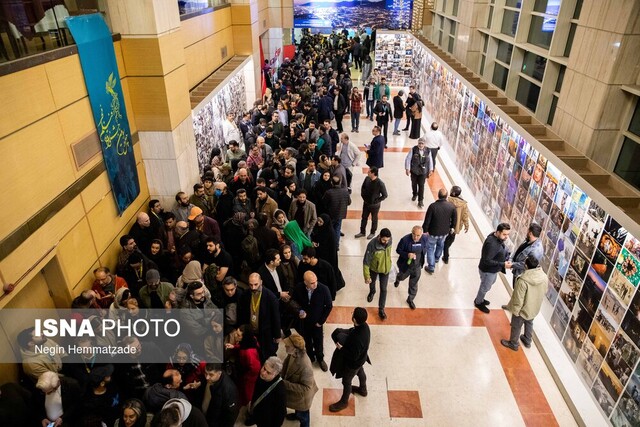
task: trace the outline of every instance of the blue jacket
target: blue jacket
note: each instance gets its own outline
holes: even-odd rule
[[[383,160],[384,156],[385,141],[383,135],[379,135],[374,137],[371,143],[369,150],[367,151],[368,155],[366,163],[370,167],[376,167],[381,168],[385,165]]]
[[[411,262],[418,262],[421,268],[424,264],[426,251],[427,249],[427,237],[423,234],[418,242],[414,242],[412,234],[407,234],[399,242],[396,251],[399,255],[397,263],[398,269],[402,272],[406,271],[409,267],[408,260],[409,260],[408,253],[416,253],[416,259]]]

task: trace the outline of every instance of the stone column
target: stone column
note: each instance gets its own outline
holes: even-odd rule
[[[113,31],[122,34],[121,44],[127,77],[124,82],[129,90],[133,112],[138,130],[151,198],[159,198],[167,211],[173,208],[175,194],[179,191],[188,191],[199,178],[199,174],[189,96],[189,87],[180,27],[180,20],[177,2],[173,0],[148,0],[142,1],[120,0],[107,0],[109,18]]]
[[[637,85],[640,62],[640,2],[633,0],[584,0],[561,91],[552,128],[564,139],[606,169],[612,170],[618,155],[620,144],[619,130],[626,125],[626,113],[633,99],[620,89],[622,85]]]

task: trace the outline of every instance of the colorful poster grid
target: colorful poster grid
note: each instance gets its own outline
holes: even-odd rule
[[[549,278],[547,300],[553,307],[549,322],[583,380],[604,413],[615,426],[640,426],[640,293],[636,292],[640,278],[640,242],[534,148],[471,90],[463,84],[417,41],[414,46],[414,81],[425,102],[426,111],[437,121],[448,139],[457,166],[476,200],[495,228],[499,222],[510,222],[512,231],[508,245],[512,251],[525,239],[529,224],[535,221],[543,227],[542,239],[544,254],[541,264]]]

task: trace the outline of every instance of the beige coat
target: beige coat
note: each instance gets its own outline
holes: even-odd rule
[[[306,353],[302,351],[293,356],[288,355],[283,364],[283,368],[281,374],[285,386],[286,394],[286,404],[289,408],[300,411],[305,411],[310,409],[314,397],[318,389],[314,377],[311,361]]]
[[[469,230],[469,215],[468,211],[467,202],[461,198],[449,196],[448,199],[449,202],[453,203],[456,208],[457,218],[456,223],[454,229],[455,234],[459,234],[463,225],[465,229],[465,232]]]
[[[548,279],[541,267],[531,269],[527,269],[517,278],[512,296],[506,308],[514,315],[522,317],[526,320],[532,320],[539,313],[547,288]]]

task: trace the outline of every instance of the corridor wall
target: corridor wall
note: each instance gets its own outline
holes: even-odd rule
[[[578,374],[608,421],[615,426],[640,424],[640,292],[636,292],[640,279],[640,241],[627,230],[638,230],[638,225],[622,214],[576,174],[570,177],[571,171],[540,144],[530,138],[528,142],[507,117],[470,86],[466,84],[415,38],[413,44],[413,80],[425,102],[425,112],[437,121],[449,144],[445,149],[454,161],[471,193],[466,193],[467,198],[474,198],[493,227],[502,222],[511,223],[512,231],[508,245],[512,252],[525,239],[529,224],[535,221],[543,227],[542,239],[544,254],[541,264],[549,279],[543,314]]]

